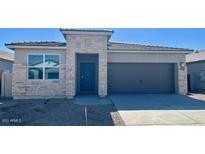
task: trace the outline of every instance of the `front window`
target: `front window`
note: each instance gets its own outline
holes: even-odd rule
[[[52,79],[59,79],[59,69],[60,59],[59,55],[54,55],[40,54],[38,55],[29,55],[28,58],[28,79],[35,80]]]
[[[35,68],[29,67],[28,72],[29,70],[29,79],[43,79],[43,68],[36,68],[38,67]]]
[[[59,79],[59,56],[55,55],[45,55],[45,79]]]

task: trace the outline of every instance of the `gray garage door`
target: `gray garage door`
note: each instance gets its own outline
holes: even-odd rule
[[[113,93],[173,93],[174,91],[174,64],[164,64],[136,63],[109,63],[108,66],[108,93],[112,94]]]

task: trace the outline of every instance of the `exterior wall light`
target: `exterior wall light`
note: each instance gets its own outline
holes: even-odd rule
[[[185,62],[180,62],[180,70],[185,70],[185,64],[186,66]]]

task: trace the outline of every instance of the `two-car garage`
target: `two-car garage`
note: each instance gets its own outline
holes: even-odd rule
[[[136,44],[123,43],[113,42],[108,43],[107,71],[107,86],[108,94],[128,94],[135,93],[133,94],[160,93],[166,93],[187,94],[187,70],[185,60],[185,55],[193,51],[189,49],[167,47]]]
[[[172,63],[108,63],[108,93],[112,94],[115,93],[174,93],[175,91],[175,81],[174,64]]]

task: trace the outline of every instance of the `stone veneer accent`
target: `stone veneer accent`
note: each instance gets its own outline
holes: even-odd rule
[[[99,60],[98,89],[98,95],[101,97],[105,97],[107,94],[107,45],[108,37],[104,35],[80,35],[70,34],[66,36],[66,37],[68,41],[67,46],[66,55],[66,94],[67,98],[72,98],[75,96],[76,92],[76,80],[75,82],[76,76],[76,54],[98,54],[99,56]]]
[[[14,99],[22,99],[39,98],[37,99],[44,98],[66,98],[65,83],[65,65],[61,64],[60,73],[60,79],[55,81],[44,80],[40,81],[31,80],[27,80],[27,68],[26,64],[13,64],[13,68],[12,85],[12,94],[14,97]]]
[[[185,95],[186,95],[188,91],[187,84],[187,68],[186,65],[184,70],[182,70],[180,69],[180,65],[178,62],[178,94]]]

